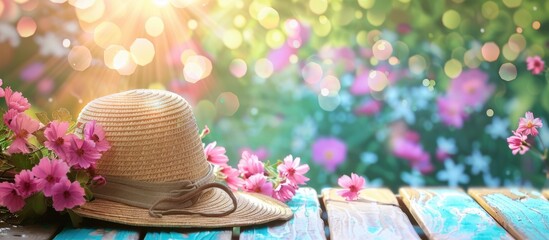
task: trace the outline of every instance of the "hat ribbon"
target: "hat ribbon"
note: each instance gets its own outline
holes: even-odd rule
[[[175,182],[166,182],[162,183],[154,182],[144,182],[120,177],[104,176],[107,181],[107,185],[92,188],[94,197],[122,203],[132,206],[143,208],[147,208],[151,217],[162,217],[163,214],[196,214],[207,217],[221,217],[230,214],[236,210],[237,206],[237,201],[235,196],[231,190],[224,184],[214,182],[213,169],[211,165],[209,171],[204,177],[193,181],[186,180]],[[233,207],[225,212],[213,213],[185,210],[187,208],[195,204],[205,190],[217,188],[225,192],[231,198]]]

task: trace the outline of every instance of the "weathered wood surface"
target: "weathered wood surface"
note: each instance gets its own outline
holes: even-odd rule
[[[549,199],[549,189],[543,189],[542,194],[546,199]]]
[[[140,236],[138,231],[126,230],[119,229],[97,228],[64,228],[53,240],[72,240],[76,239],[83,240],[139,240]]]
[[[486,211],[469,196],[460,189],[434,188],[426,188],[422,189],[414,188],[401,188],[399,192],[404,202],[412,214],[427,236],[431,239],[513,239]]]
[[[292,219],[288,221],[280,223],[244,228],[240,235],[240,240],[269,239],[280,239],[317,240],[326,239],[323,220],[321,218],[321,211],[317,193],[313,188],[300,188],[297,191],[293,199],[287,203],[294,215]]]
[[[144,240],[230,240],[232,235],[232,229],[228,229],[210,230],[204,229],[202,230],[190,231],[180,232],[168,231],[164,232],[158,231],[160,232],[148,232],[145,236]]]
[[[34,240],[51,239],[58,229],[58,225],[54,224],[35,224],[31,225],[23,226],[12,225],[4,222],[0,222],[0,239],[17,239]]]
[[[510,233],[518,239],[549,239],[549,201],[542,197],[539,191],[524,189],[498,189],[474,188],[467,192],[488,212]]]
[[[325,189],[323,192],[323,199],[328,215],[328,222],[331,239],[389,239],[393,240],[400,239],[420,239],[405,213],[400,209],[397,199],[389,189],[381,188],[379,189],[364,189],[360,191],[359,199],[355,201],[347,201],[336,193],[338,189]]]

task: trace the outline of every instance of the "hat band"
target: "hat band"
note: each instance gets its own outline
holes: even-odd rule
[[[225,216],[235,211],[237,207],[237,202],[236,198],[230,189],[225,185],[214,182],[213,167],[211,164],[208,173],[203,177],[194,181],[188,180],[173,182],[158,183],[137,181],[125,178],[106,176],[107,184],[100,187],[94,187],[92,190],[95,197],[108,200],[123,203],[132,206],[149,209],[149,214],[153,217],[162,217],[163,214],[196,214],[208,217],[218,217]],[[207,190],[213,188],[217,188],[222,190],[231,198],[233,207],[225,212],[212,213],[199,212],[184,210],[196,203],[201,195]]]

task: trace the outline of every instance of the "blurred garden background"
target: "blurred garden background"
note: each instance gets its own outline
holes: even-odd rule
[[[366,177],[369,185],[396,188],[403,185],[498,186],[512,185],[542,187],[546,181],[541,161],[532,154],[513,155],[505,142],[527,110],[545,122],[539,133],[543,142],[549,143],[549,75],[539,60],[535,70],[527,69],[527,58],[538,56],[543,61],[549,53],[549,1],[536,0],[302,0],[137,0],[0,0],[0,78],[6,86],[23,93],[34,106],[30,111],[51,113],[60,108],[67,108],[75,118],[88,101],[108,94],[136,88],[166,89],[182,95],[193,105],[199,126],[208,125],[212,132],[204,140],[226,147],[231,164],[235,167],[243,150],[253,151],[262,160],[276,160],[292,154],[311,166],[309,185],[318,189],[336,185],[339,175],[354,172]]]

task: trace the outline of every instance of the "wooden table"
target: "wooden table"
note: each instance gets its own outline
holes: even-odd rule
[[[141,228],[111,224],[106,222],[89,221],[79,229],[54,223],[47,223],[24,226],[14,226],[4,223],[0,227],[0,238],[13,239],[47,239],[52,238],[57,240],[74,239],[143,239],[147,240],[184,239],[350,239],[534,239],[549,239],[549,202],[540,191],[529,189],[501,189],[471,188],[467,192],[457,188],[400,188],[398,196],[386,188],[372,188],[362,190],[357,201],[346,201],[335,193],[337,189],[324,189],[319,196],[313,188],[301,188],[294,199],[288,203],[294,214],[294,218],[289,221],[247,227],[218,229],[183,229]]]

